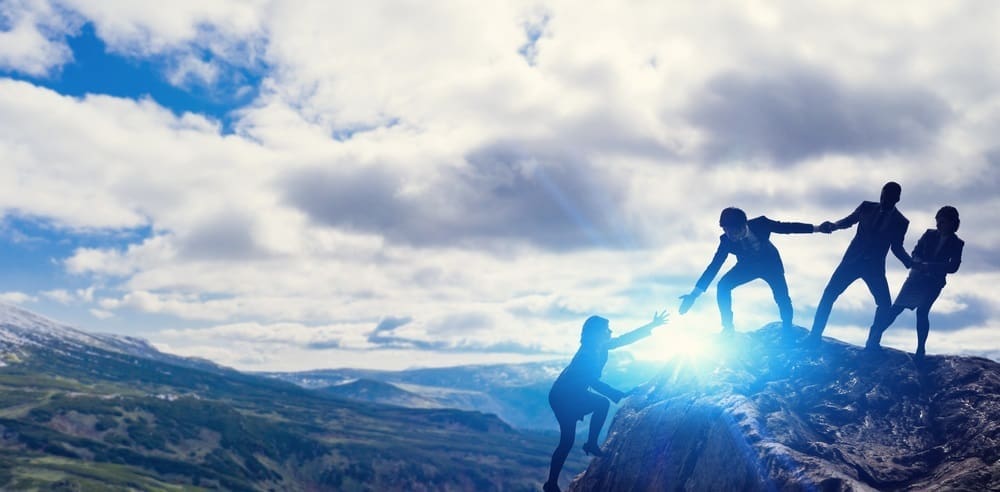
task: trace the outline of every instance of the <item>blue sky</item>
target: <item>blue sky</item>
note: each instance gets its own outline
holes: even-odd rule
[[[590,314],[605,314],[619,331],[644,322],[656,309],[673,309],[707,264],[718,240],[717,211],[734,204],[753,215],[815,223],[842,218],[891,179],[904,185],[899,209],[912,220],[905,247],[911,249],[939,206],[951,203],[962,212],[966,257],[934,308],[928,351],[999,356],[1000,233],[991,220],[1000,183],[1000,67],[993,31],[1000,8],[976,2],[834,3],[804,7],[795,2],[644,5],[622,10],[615,2],[596,2],[583,12],[571,2],[511,2],[487,6],[448,1],[419,6],[386,0],[346,6],[327,2],[175,2],[169,8],[108,0],[7,0],[0,7],[0,298],[85,329],[143,336],[166,351],[209,358],[242,369],[285,370],[348,366],[380,368],[541,359],[573,353],[580,324]],[[774,238],[784,260],[798,325],[809,326],[820,293],[854,232]],[[658,358],[682,339],[719,330],[713,295],[705,295],[692,311],[634,350],[639,357]],[[859,282],[836,303],[826,335],[861,343],[875,306]],[[735,291],[736,328],[749,331],[777,318],[767,287],[753,282]],[[907,312],[886,335],[886,345],[913,351],[913,315]],[[894,294],[907,273],[890,257],[888,276]]]

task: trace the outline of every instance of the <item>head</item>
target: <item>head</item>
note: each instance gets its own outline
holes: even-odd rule
[[[738,208],[732,207],[727,207],[721,213],[719,223],[726,235],[730,239],[735,241],[741,239],[745,236],[747,228],[747,217],[744,211]]]
[[[588,318],[583,325],[581,336],[581,345],[588,345],[605,342],[610,339],[611,332],[608,319],[596,315]]]
[[[899,202],[901,195],[901,186],[895,182],[888,182],[883,186],[880,197],[880,204],[883,209],[890,209],[895,206],[895,204]]]
[[[946,234],[954,234],[958,229],[960,224],[959,213],[955,207],[951,206],[945,206],[940,208],[935,217],[936,221],[936,226],[939,231]]]

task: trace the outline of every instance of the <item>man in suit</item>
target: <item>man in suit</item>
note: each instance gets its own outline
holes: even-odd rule
[[[892,305],[886,275],[886,259],[889,248],[908,269],[913,262],[902,246],[909,222],[896,207],[901,195],[901,185],[892,181],[883,186],[879,202],[864,201],[848,216],[836,222],[825,222],[819,227],[824,232],[849,228],[854,225],[858,225],[856,233],[838,266],[830,278],[817,308],[812,328],[806,343],[814,346],[819,344],[834,302],[858,278],[864,281],[876,303],[876,318]]]
[[[957,272],[961,263],[964,242],[956,234],[960,224],[959,213],[953,206],[945,206],[938,211],[935,217],[937,228],[927,230],[919,240],[912,252],[913,265],[908,276],[891,308],[886,310],[876,318],[871,327],[865,350],[875,351],[879,349],[882,334],[904,309],[916,309],[917,346],[915,357],[918,361],[925,356],[925,346],[929,331],[929,311],[946,283],[945,275]]]
[[[780,222],[761,216],[748,221],[745,212],[732,206],[723,210],[720,216],[720,225],[725,233],[720,236],[718,249],[711,262],[696,283],[696,287],[688,294],[680,297],[682,301],[679,311],[682,315],[691,308],[695,301],[708,287],[729,255],[734,253],[738,262],[717,283],[717,301],[721,316],[723,334],[728,335],[734,332],[732,305],[732,290],[736,287],[756,279],[762,279],[770,286],[785,330],[790,329],[792,325],[793,308],[789,295],[782,262],[777,249],[769,239],[770,234],[811,233],[819,230],[816,226],[804,223]]]

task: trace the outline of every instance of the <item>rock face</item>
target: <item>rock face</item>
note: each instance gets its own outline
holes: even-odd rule
[[[916,364],[909,354],[889,349],[873,356],[854,346],[827,339],[813,351],[781,340],[779,325],[769,325],[758,331],[719,341],[719,352],[707,360],[674,360],[665,367],[664,371],[623,403],[609,431],[606,458],[598,458],[570,485],[573,491],[716,490],[1000,490],[1000,364],[980,357],[930,356]]]

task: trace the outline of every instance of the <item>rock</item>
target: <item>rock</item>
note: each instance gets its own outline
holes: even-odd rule
[[[608,433],[607,457],[593,460],[588,469],[572,482],[571,491],[724,490],[1000,490],[1000,363],[976,357],[930,356],[918,364],[906,353],[890,349],[872,355],[857,347],[828,339],[813,351],[782,340],[780,326],[774,323],[754,332],[719,340],[720,352],[708,361],[676,360],[621,405]]]

